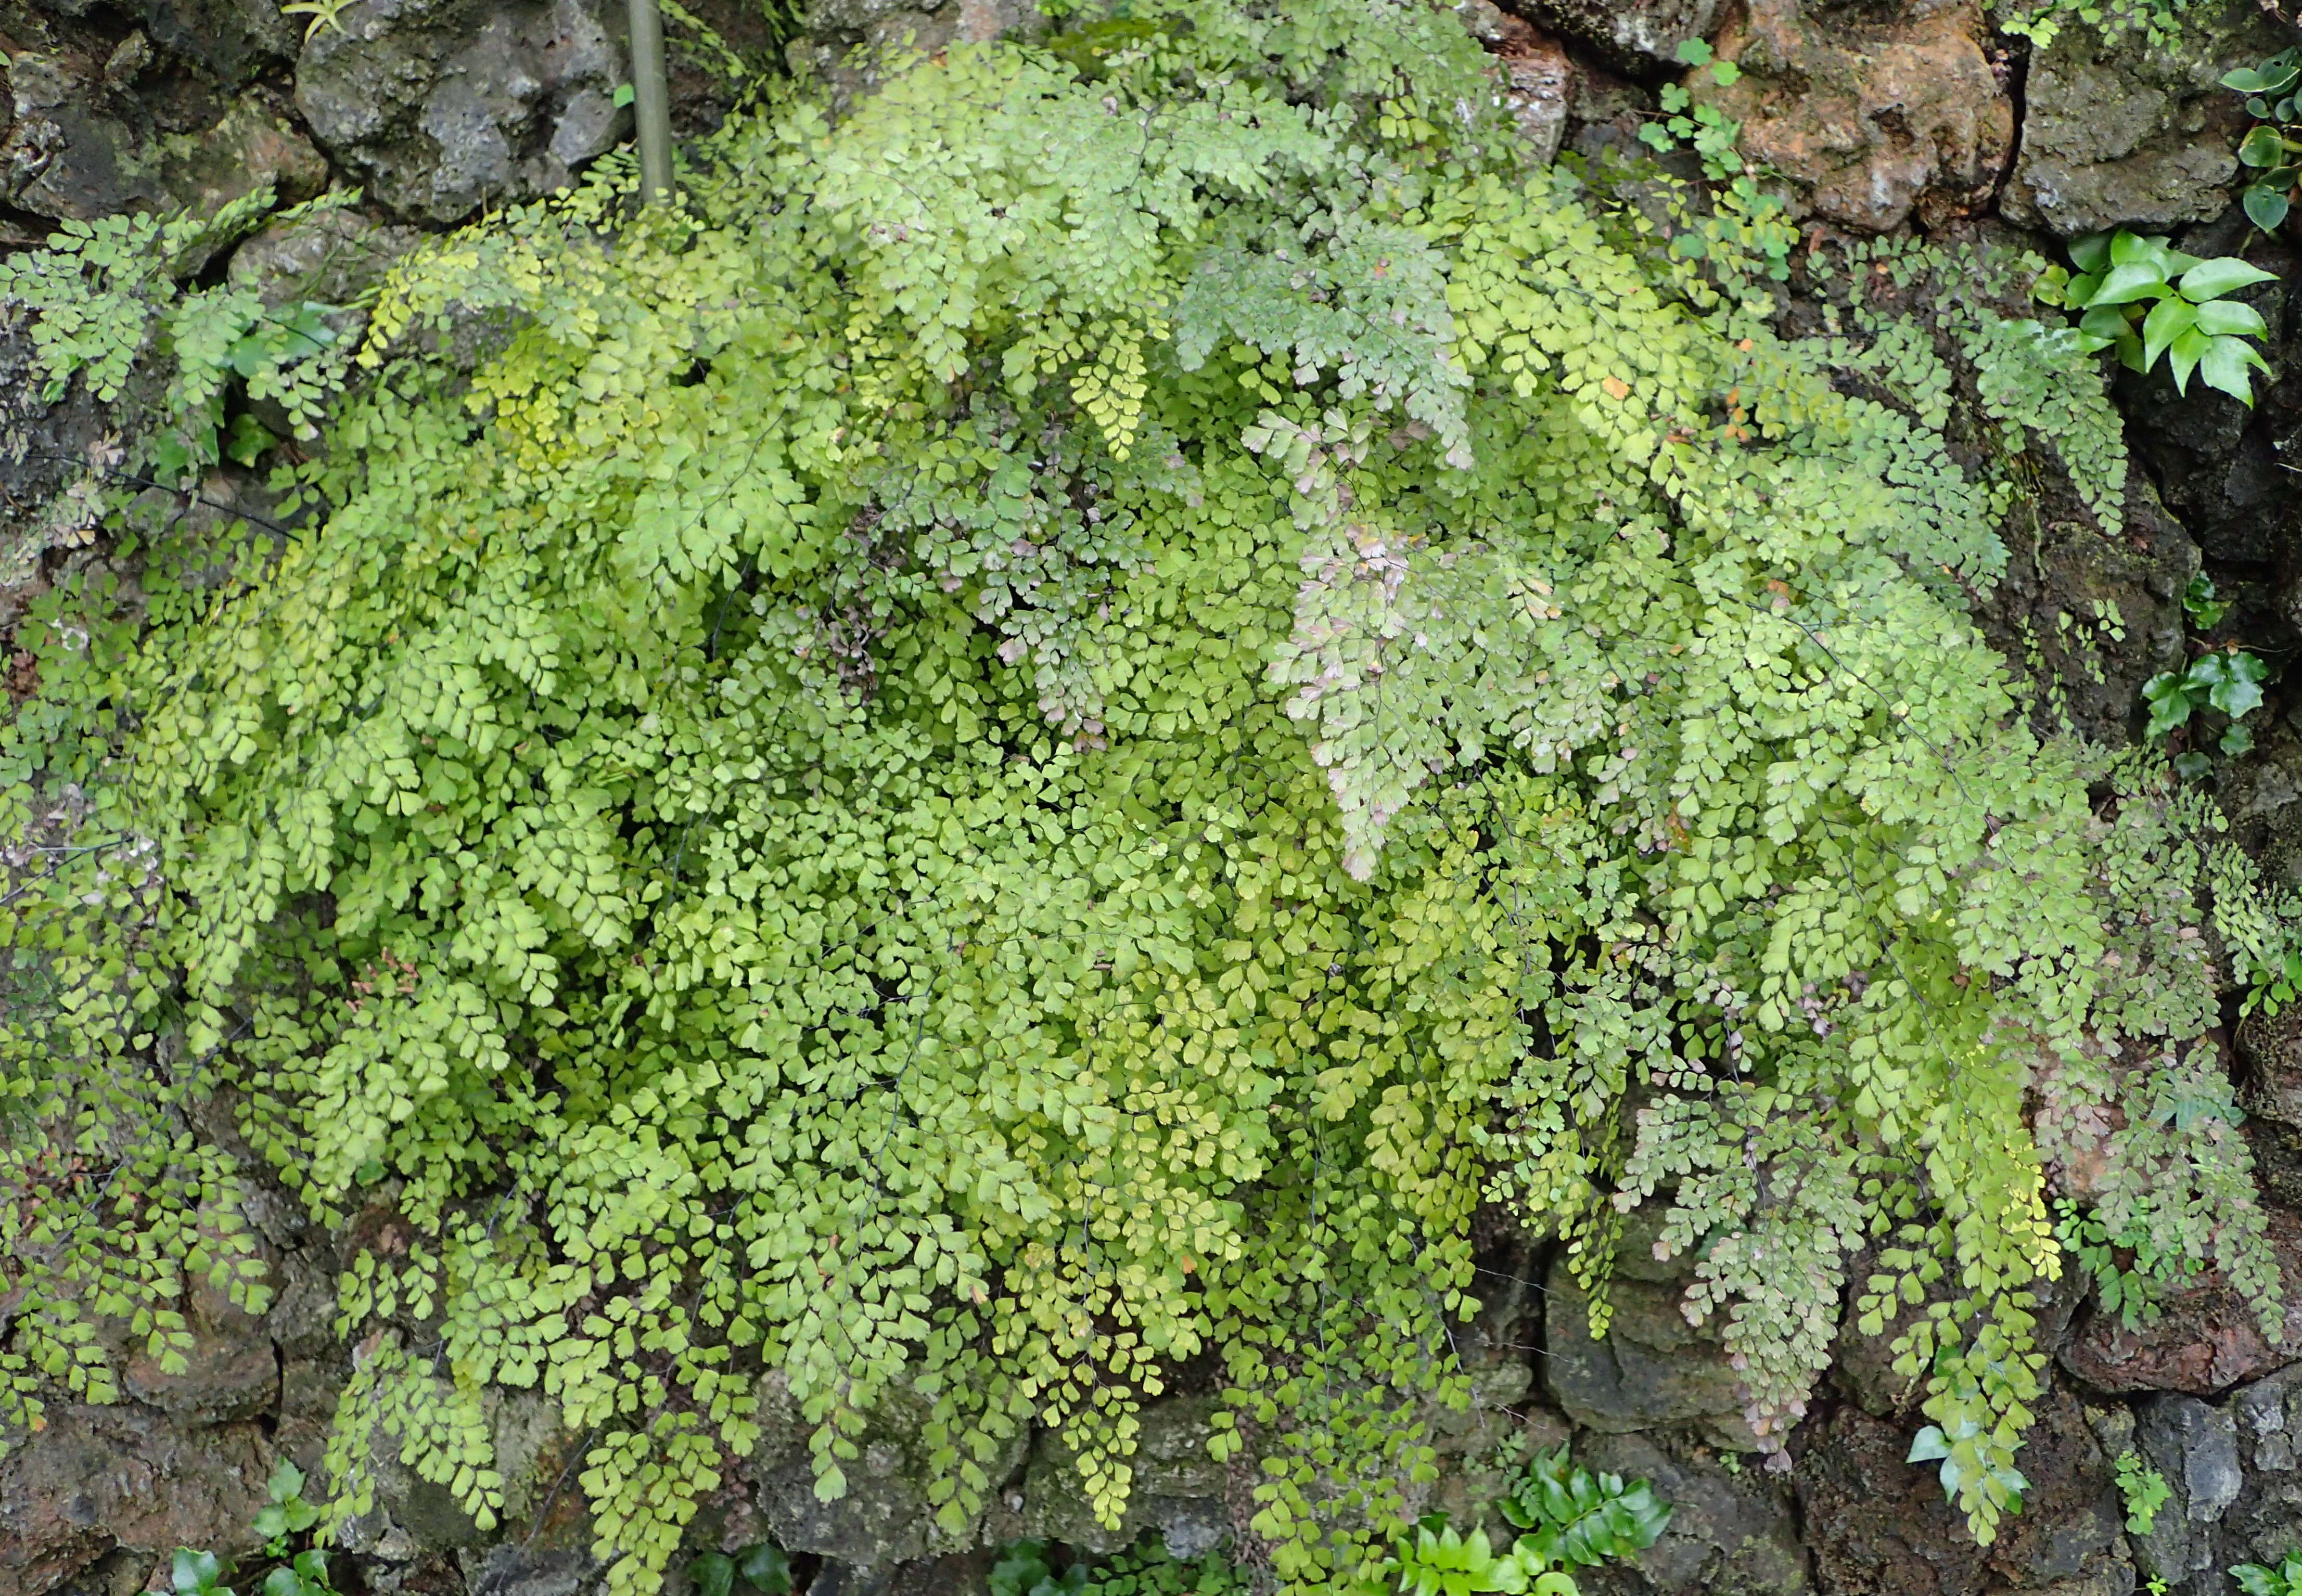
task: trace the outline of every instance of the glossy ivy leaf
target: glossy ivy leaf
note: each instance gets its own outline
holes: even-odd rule
[[[2285,141],[2276,127],[2262,124],[2252,129],[2240,142],[2237,152],[2239,160],[2245,165],[2259,168],[2275,167],[2285,164],[2287,153]]]
[[[2241,196],[2243,206],[2249,219],[2257,228],[2265,232],[2274,232],[2283,223],[2289,213],[2292,180],[2290,176],[2285,184],[2274,187],[2264,184],[2256,184],[2244,189]]]
[[[2090,307],[2112,307],[2132,303],[2145,298],[2160,299],[2176,291],[2167,282],[2168,271],[2158,262],[2148,259],[2113,265],[2087,301]]]
[[[2288,58],[2290,53],[2282,53],[2256,67],[2237,69],[2224,74],[2220,80],[2223,86],[2243,93],[2259,95],[2277,95],[2282,93],[2302,77],[2302,63]]]
[[[789,1557],[783,1548],[771,1542],[760,1542],[738,1554],[737,1571],[744,1583],[761,1596],[787,1596],[794,1585]]]
[[[2080,271],[2092,275],[2098,275],[2106,272],[2110,265],[2112,235],[2107,232],[2082,236],[2069,246],[2071,258]]]
[[[726,1553],[714,1551],[697,1556],[689,1565],[689,1574],[696,1587],[699,1596],[731,1596],[736,1574],[735,1560]]]
[[[2112,233],[2109,257],[2113,268],[2131,265],[2146,266],[2167,279],[2199,264],[2199,259],[2173,248],[2164,235],[2138,235],[2121,227]]]
[[[2262,315],[2255,307],[2242,302],[2216,300],[2195,306],[2191,322],[2204,333],[2219,336],[2266,336],[2267,329]]]
[[[2222,302],[2220,296],[2271,276],[2233,256],[2205,262],[2171,248],[2163,237],[2140,237],[2122,229],[2108,236],[2082,239],[2072,249],[2073,260],[2083,269],[2061,295],[2067,307],[2083,310],[2078,331],[2081,349],[2113,350],[2121,365],[2145,374],[2164,357],[2181,393],[2194,374],[2251,406],[2250,370],[2268,368],[2259,353],[2242,340],[2265,332],[2260,316],[2244,306]]]
[[[2201,629],[2210,630],[2218,626],[2231,607],[2231,601],[2221,597],[2210,575],[2202,571],[2193,576],[2186,585],[2182,597],[2182,605],[2187,617]]]
[[[273,1568],[266,1575],[262,1587],[263,1596],[333,1596],[326,1577],[323,1554],[314,1551],[301,1554],[290,1564]]]
[[[2150,310],[2142,325],[2144,366],[2154,364],[2175,337],[2198,325],[2200,318],[2198,307],[2179,295],[2162,299]]]
[[[2270,365],[2255,346],[2238,337],[2214,337],[2205,345],[2197,360],[2197,374],[2206,384],[2237,399],[2251,408],[2253,402],[2250,372],[2254,370],[2269,371]]]
[[[213,1552],[180,1549],[172,1556],[170,1566],[170,1580],[175,1596],[233,1596],[230,1589],[223,1584],[223,1573],[220,1561]]]
[[[2192,682],[2205,688],[2209,704],[2237,720],[2263,702],[2261,685],[2270,671],[2267,663],[2257,656],[2241,650],[2206,654],[2191,665],[2188,674]]]

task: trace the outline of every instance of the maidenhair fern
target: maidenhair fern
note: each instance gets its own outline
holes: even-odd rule
[[[339,1328],[362,1349],[328,1462],[338,1513],[365,1505],[381,1449],[490,1521],[505,1500],[481,1399],[489,1386],[541,1389],[590,1445],[580,1480],[618,1592],[653,1589],[698,1502],[753,1445],[769,1390],[809,1426],[820,1494],[838,1497],[884,1395],[925,1399],[941,1526],[961,1535],[996,1484],[983,1464],[1027,1424],[1061,1429],[1106,1522],[1132,1491],[1138,1408],[1202,1351],[1222,1371],[1215,1452],[1260,1456],[1254,1528],[1290,1587],[1370,1575],[1433,1473],[1432,1408],[1468,1399],[1448,1327],[1474,1307],[1470,1215],[1488,1197],[1564,1238],[1600,1298],[1620,1214],[1655,1202],[1745,1376],[1754,1430],[1777,1454],[1827,1352],[1855,1251],[1879,1246],[1858,1311],[1927,1388],[1975,1533],[1993,1533],[2038,1382],[2035,1295],[2059,1267],[2046,1162],[2082,1149],[2105,1162],[2105,1221],[2214,1257],[2275,1308],[2246,1160],[2208,1048],[2214,977],[2194,921],[2213,816],[2141,767],[2037,738],[1963,605],[1997,571],[2011,486],[1945,447],[1945,358],[1973,361],[2003,448],[2053,449],[2107,519],[2124,461],[2074,347],[1962,299],[1920,337],[1877,319],[1792,337],[1771,295],[1792,238],[1756,191],[1634,207],[1567,173],[1521,172],[1474,49],[1441,10],[1175,1],[1091,61],[1007,46],[916,63],[836,128],[794,94],[699,146],[685,206],[621,219],[628,170],[441,242],[403,267],[374,312],[357,390],[230,577],[155,563],[139,623],[100,624],[101,592],[58,592],[24,632],[44,685],[6,734],[8,819],[48,850],[0,911],[7,972],[9,1421],[32,1422],[47,1380],[108,1395],[97,1319],[127,1314],[163,1343],[188,1273],[258,1292],[218,1116],[323,1222],[358,1224]],[[2231,913],[2275,916],[2225,870]]]

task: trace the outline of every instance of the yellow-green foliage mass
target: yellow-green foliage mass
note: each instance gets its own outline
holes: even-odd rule
[[[1478,55],[1449,13],[1417,4],[1145,2],[1099,50],[971,47],[910,68],[835,128],[797,92],[693,149],[683,208],[626,216],[627,171],[441,242],[394,278],[317,458],[292,472],[294,535],[150,573],[143,619],[100,624],[68,592],[27,631],[45,685],[7,732],[10,818],[56,848],[0,911],[18,997],[5,1029],[7,1373],[22,1424],[47,1389],[111,1390],[93,1323],[119,1314],[167,1350],[187,1271],[262,1293],[235,1194],[262,1172],[331,1222],[388,1213],[412,1244],[356,1256],[340,1325],[362,1351],[328,1468],[340,1514],[366,1500],[370,1446],[397,1453],[490,1522],[504,1498],[480,1402],[489,1386],[540,1387],[592,1443],[580,1478],[620,1590],[652,1589],[700,1496],[752,1444],[760,1382],[777,1373],[811,1424],[822,1493],[837,1495],[874,1402],[900,1382],[928,1397],[945,1528],[969,1524],[1002,1441],[1029,1423],[1062,1428],[1103,1511],[1125,1503],[1138,1410],[1181,1360],[1212,1348],[1228,1399],[1217,1448],[1258,1449],[1257,1528],[1293,1589],[1355,1577],[1432,1461],[1430,1413],[1466,1396],[1447,1328],[1470,1310],[1473,1208],[1491,1198],[1565,1240],[1598,1290],[1622,1213],[1659,1203],[1746,1376],[1753,1427],[1776,1449],[1827,1357],[1856,1249],[1880,1247],[1857,1311],[1925,1379],[1956,1498],[1984,1536],[2017,1497],[2036,1287],[2060,1267],[2041,1159],[2115,1104],[2139,1130],[2111,1148],[2113,1222],[2275,1292],[2225,1080],[2201,1036],[2217,1001],[2195,929],[2214,815],[2143,766],[2040,736],[1966,606],[1995,574],[2014,473],[1962,471],[1944,448],[1946,373],[1926,338],[1781,336],[1768,273],[1787,235],[1749,191],[1628,205],[1567,173],[1521,171]],[[2124,464],[2097,376],[2064,336],[1986,310],[1979,292],[1947,309],[2008,449],[2062,456],[2111,515]],[[2014,267],[1942,256],[1904,265],[1967,283]],[[2223,897],[2278,934],[2227,860]],[[196,1127],[231,1117],[256,1168]]]

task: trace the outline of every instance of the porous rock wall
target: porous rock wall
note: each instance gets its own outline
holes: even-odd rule
[[[1586,1464],[1649,1477],[1676,1508],[1668,1534],[1634,1564],[1587,1575],[1588,1592],[1693,1596],[2125,1596],[2155,1581],[2177,1596],[2222,1596],[2230,1564],[2302,1548],[2302,1008],[2234,1037],[2293,1311],[2274,1340],[2211,1277],[2135,1332],[2065,1285],[2041,1317],[2052,1381],[2021,1461],[2033,1490],[1995,1545],[1976,1546],[1927,1473],[1906,1464],[1918,1392],[1850,1331],[1778,1474],[1758,1467],[1729,1361],[1634,1222],[1623,1240],[1611,1333],[1590,1339],[1586,1300],[1559,1262],[1499,1222],[1483,1229],[1480,1317],[1461,1342],[1474,1371],[1472,1411],[1441,1417],[1445,1468],[1430,1502],[1463,1508],[1495,1488],[1483,1472],[1502,1436],[1573,1441]],[[622,9],[611,0],[354,0],[311,34],[266,0],[0,0],[0,248],[34,244],[56,223],[144,208],[214,209],[265,181],[287,201],[357,183],[360,206],[256,231],[202,265],[277,297],[345,298],[424,234],[550,189],[627,136]],[[2071,28],[2043,50],[1998,34],[1973,0],[1461,0],[1465,22],[1493,54],[1531,161],[1630,145],[1684,38],[1706,36],[1743,75],[1716,95],[1816,229],[2054,243],[2118,223],[2170,229],[2194,253],[2223,253],[2244,241],[2230,189],[2239,108],[2217,76],[2294,40],[2248,0],[2229,0],[2174,53]],[[184,1373],[130,1360],[121,1404],[52,1407],[46,1429],[0,1463],[0,1596],[129,1596],[164,1579],[164,1556],[179,1544],[247,1551],[266,1477],[283,1457],[312,1469],[356,1354],[332,1335],[335,1251],[289,1202],[265,1197],[253,1214],[281,1292],[260,1320],[202,1296]],[[2113,605],[2125,625],[2071,707],[2097,734],[2130,733],[2139,682],[2183,656],[2182,586],[2203,567],[2237,602],[2214,635],[2281,655],[2302,643],[2302,496],[2289,488],[2302,415],[2302,254],[2281,239],[2250,252],[2281,278],[2248,293],[2270,322],[2273,380],[2252,412],[2210,391],[2179,399],[2164,376],[2118,379],[2137,465],[2123,535],[2046,512],[1982,618],[1997,637],[2055,636],[2057,617]],[[815,1499],[801,1420],[769,1397],[761,1440],[690,1532],[696,1550],[774,1538],[799,1555],[815,1596],[979,1592],[994,1545],[1025,1534],[1103,1550],[1155,1528],[1184,1554],[1245,1535],[1250,1474],[1207,1458],[1211,1394],[1186,1376],[1147,1413],[1129,1522],[1097,1525],[1061,1444],[1037,1433],[992,1464],[1002,1482],[986,1516],[954,1541],[933,1526],[919,1415],[895,1404],[879,1416],[841,1502]],[[600,1585],[574,1470],[583,1444],[540,1399],[494,1396],[491,1412],[508,1494],[504,1525],[483,1533],[438,1489],[382,1459],[377,1506],[346,1537],[341,1575],[377,1595],[576,1596]],[[41,403],[21,326],[0,327],[0,542],[72,476],[109,424],[85,393]],[[787,58],[868,92],[871,50],[909,37],[928,46],[1032,24],[1016,0],[817,0]],[[2216,778],[2240,837],[2283,882],[2302,885],[2302,694],[2272,700],[2257,753]],[[2132,1449],[2163,1472],[2173,1492],[2147,1536],[2127,1533],[2111,1460]],[[674,55],[677,126],[693,132],[725,114],[731,91],[694,55]],[[0,643],[27,597],[94,550],[50,549],[0,584]],[[692,5],[740,54],[778,45],[753,0]],[[220,473],[186,525],[247,503],[255,486]]]

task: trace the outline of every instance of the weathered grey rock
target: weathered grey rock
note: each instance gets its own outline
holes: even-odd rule
[[[233,1555],[254,1548],[249,1521],[265,1499],[265,1484],[277,1457],[256,1422],[190,1427],[153,1407],[128,1403],[106,1407],[59,1404],[48,1408],[46,1428],[0,1462],[0,1596],[43,1596],[122,1547],[136,1554],[147,1571],[177,1545],[194,1544]]]
[[[1651,71],[1654,66],[1674,61],[1676,46],[1685,39],[1708,38],[1727,8],[1726,0],[1625,0],[1619,4],[1605,0],[1500,0],[1504,8],[1552,33],[1585,46],[1611,66],[1635,72]]]
[[[847,1492],[834,1502],[818,1499],[806,1425],[792,1407],[780,1374],[762,1381],[760,1443],[746,1468],[761,1525],[785,1549],[875,1569],[966,1549],[973,1535],[955,1543],[937,1529],[928,1491],[932,1474],[924,1432],[931,1404],[907,1385],[895,1385],[884,1393],[861,1438],[859,1457],[844,1464]],[[1021,1467],[1032,1441],[1028,1432],[1012,1436],[997,1456],[983,1464],[996,1493]]]
[[[1917,213],[1930,228],[1986,205],[2012,148],[2013,105],[1977,42],[1989,35],[1979,7],[1967,0],[1916,0],[1886,13],[1810,8],[1792,0],[1751,0],[1718,35],[1717,53],[1742,69],[1738,81],[1722,89],[1707,71],[1692,75],[1694,93],[1743,123],[1742,150],[1791,181],[1799,210],[1869,233],[1891,231]]]
[[[2113,1458],[2104,1450],[2082,1406],[2066,1391],[2054,1389],[2035,1406],[2035,1422],[2025,1438],[2016,1463],[2030,1483],[2021,1511],[2003,1521],[1987,1557],[1995,1576],[2019,1590],[2055,1592],[2063,1596],[2129,1596],[2137,1583],[2125,1537],[2122,1503],[2115,1486]],[[1934,1485],[1932,1470],[1913,1470]]]
[[[1495,58],[1502,76],[1504,101],[1517,129],[1527,161],[1546,165],[1556,156],[1565,134],[1573,92],[1574,65],[1559,43],[1521,18],[1503,11],[1490,0],[1459,0],[1458,9],[1467,29]]]
[[[193,1291],[185,1319],[191,1344],[181,1352],[182,1366],[177,1369],[140,1347],[122,1369],[122,1385],[128,1396],[181,1420],[201,1425],[251,1417],[276,1410],[281,1395],[281,1369],[275,1348],[260,1320],[231,1305],[221,1293],[203,1281]]]
[[[2296,1288],[2302,1285],[2302,1222],[2279,1209],[2268,1213],[2269,1240],[2286,1285],[2286,1305],[2275,1335],[2265,1337],[2256,1305],[2209,1270],[2196,1288],[2165,1296],[2159,1318],[2134,1330],[2095,1303],[2081,1315],[2058,1356],[2063,1367],[2099,1390],[2113,1392],[2176,1391],[2201,1397],[2216,1395],[2234,1385],[2258,1378],[2302,1357],[2302,1304]]]
[[[495,1452],[495,1466],[504,1481],[503,1524],[520,1526],[523,1550],[540,1555],[584,1547],[582,1493],[566,1484],[582,1438],[564,1429],[558,1403],[533,1390],[490,1389],[482,1399]],[[386,1437],[370,1451],[375,1485],[374,1508],[345,1528],[339,1541],[346,1550],[401,1563],[430,1552],[478,1550],[513,1596],[522,1596],[511,1588],[532,1577],[555,1583],[572,1564],[512,1565],[487,1550],[496,1536],[480,1528],[449,1488],[421,1478],[399,1461],[396,1441]],[[556,1590],[541,1590],[533,1596],[564,1596]]]
[[[587,1596],[605,1587],[606,1570],[584,1547],[555,1545],[541,1548],[507,1540],[484,1548],[466,1551],[459,1559],[469,1596]]]
[[[2212,1538],[2205,1558],[2209,1568],[2217,1571],[2240,1560],[2273,1564],[2302,1544],[2302,1366],[2297,1365],[2233,1394],[2228,1405],[2244,1482],[2237,1498],[2199,1538]]]
[[[336,29],[322,29],[305,47],[298,63],[297,103],[321,144],[364,183],[370,197],[404,215],[445,223],[462,220],[481,206],[524,201],[565,184],[574,170],[613,147],[629,122],[612,99],[624,69],[598,0],[549,0],[498,5],[483,0],[354,0]]]
[[[2121,525],[2113,532],[2101,525],[2063,479],[2043,480],[2037,525],[2014,528],[2005,573],[1977,617],[1991,641],[2012,659],[2037,658],[2074,727],[2089,737],[2116,745],[2139,731],[2142,684],[2162,671],[2180,668],[2186,656],[2186,621],[2180,597],[2199,567],[2199,550],[2178,519],[2167,513],[2149,479],[2140,470],[2129,473]],[[2057,1169],[2057,1180],[2087,1181],[2085,1170]],[[2115,629],[2101,623],[2105,613],[2116,618]]]
[[[1998,1537],[1988,1549],[1977,1545],[1958,1512],[1945,1499],[1933,1470],[1906,1462],[1914,1424],[1889,1424],[1853,1408],[1841,1408],[1808,1432],[1795,1476],[1803,1510],[1804,1538],[1821,1591],[1866,1596],[1961,1596],[2006,1590],[2057,1592],[2062,1596],[2132,1596],[2136,1575],[2125,1544],[2112,1467],[2076,1399],[2057,1390],[2040,1401],[2018,1464],[2031,1484],[2021,1511],[2001,1523]]]
[[[843,108],[854,96],[870,91],[882,81],[885,64],[907,50],[932,55],[958,43],[986,42],[1009,34],[1030,34],[1046,24],[1034,0],[817,0],[803,12],[799,33],[787,46],[787,59],[795,73],[821,77],[833,88],[835,108]]]
[[[2237,136],[2247,122],[2240,98],[2218,83],[2223,72],[2275,53],[2293,42],[2249,0],[2225,0],[2186,10],[2176,46],[2148,46],[2129,35],[2107,45],[2091,28],[2073,22],[2033,57],[2027,81],[2021,155],[1999,206],[2008,221],[2046,228],[2067,238],[2124,223],[2159,228],[2214,217],[2230,206]]]
[[[1690,1323],[1682,1307],[1687,1277],[1677,1264],[1658,1264],[1651,1251],[1660,1226],[1659,1210],[1642,1209],[1628,1218],[1617,1253],[1617,1273],[1609,1289],[1614,1314],[1606,1339],[1596,1341],[1590,1333],[1590,1299],[1562,1261],[1553,1265],[1546,1283],[1547,1354],[1542,1366],[1551,1398],[1577,1426],[1606,1433],[1622,1433],[1668,1424],[1693,1424],[1716,1444],[1737,1450],[1755,1450],[1758,1443],[1743,1415],[1743,1388],[1718,1338],[1716,1319],[1701,1329]]]
[[[1147,1530],[1156,1531],[1179,1556],[1206,1550],[1230,1537],[1231,1526],[1225,1501],[1226,1469],[1208,1455],[1217,1403],[1209,1398],[1172,1397],[1146,1404],[1139,1419],[1134,1483],[1123,1522],[1115,1530],[1098,1524],[1076,1466],[1076,1453],[1054,1435],[1042,1433],[1034,1441],[1011,1516],[998,1516],[994,1537],[1029,1536],[1110,1552],[1130,1544]]]
[[[2150,1534],[2135,1536],[2133,1542],[2146,1575],[2179,1583],[2214,1566],[2216,1538],[2211,1531],[2243,1488],[2235,1415],[2188,1396],[2163,1395],[2147,1400],[2136,1407],[2135,1436],[2138,1451],[2165,1480],[2172,1494],[2158,1511]]]
[[[983,1596],[989,1591],[988,1575],[996,1557],[987,1550],[889,1568],[872,1568],[836,1562],[826,1563],[808,1587],[809,1596]]]
[[[204,216],[267,182],[284,203],[309,197],[326,184],[326,164],[267,90],[251,89],[184,130],[167,132],[147,110],[106,77],[104,64],[87,55],[61,48],[20,51],[5,59],[7,88],[13,117],[0,145],[0,199],[43,216],[84,220],[131,210],[186,210]]]
[[[282,14],[272,0],[143,0],[127,8],[141,14],[145,32],[158,50],[193,65],[225,86],[240,88],[268,67],[293,59],[305,25],[301,19]]]
[[[231,283],[255,291],[270,306],[302,300],[340,305],[349,303],[379,281],[395,262],[416,246],[424,235],[416,229],[376,223],[353,210],[324,210],[295,221],[277,223],[248,240],[234,252],[228,269]]]

